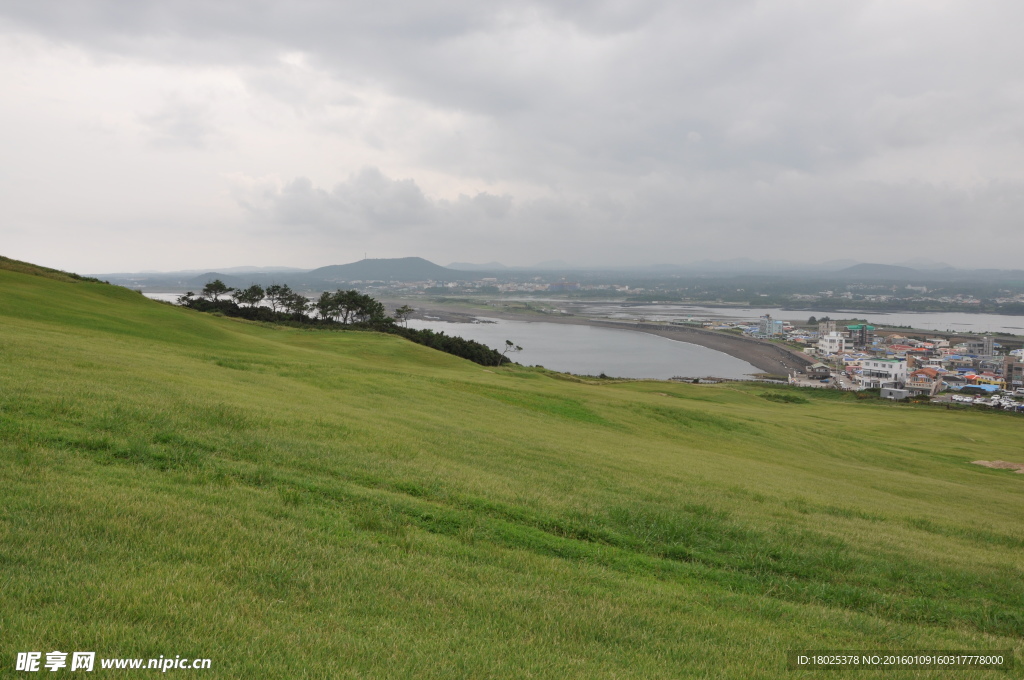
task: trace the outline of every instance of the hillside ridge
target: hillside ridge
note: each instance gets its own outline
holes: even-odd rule
[[[47,278],[70,283],[87,281],[98,283],[106,283],[96,278],[79,275],[75,273],[68,272],[9,258],[4,256],[0,256],[0,269]]]

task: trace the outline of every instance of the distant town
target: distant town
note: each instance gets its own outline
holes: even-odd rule
[[[804,352],[818,360],[799,372],[794,371],[787,377],[791,384],[812,387],[830,387],[853,390],[877,389],[881,397],[890,399],[935,398],[944,395],[951,401],[983,404],[1010,410],[1024,411],[1024,405],[1016,400],[1024,395],[1024,349],[1005,349],[992,335],[959,340],[942,337],[918,337],[891,331],[881,331],[867,322],[845,325],[827,319],[818,322],[816,331],[790,325],[765,315],[754,325],[710,325],[717,329],[739,328],[743,333],[762,339],[777,339],[805,347]]]
[[[493,263],[493,269],[459,269],[454,265],[445,268],[418,257],[387,259],[371,259],[308,270],[279,268],[254,268],[159,273],[95,274],[97,278],[149,293],[177,293],[198,289],[216,278],[237,289],[253,285],[287,284],[296,291],[314,295],[337,288],[355,288],[377,296],[560,296],[582,300],[614,299],[632,302],[680,302],[706,305],[775,307],[789,310],[828,311],[853,310],[871,312],[911,311],[922,312],[961,311],[1024,316],[1024,270],[917,269],[897,265],[859,264],[843,268],[762,272],[755,263],[735,263],[735,269],[701,270],[669,266],[640,269],[512,269]]]
[[[736,296],[709,296],[712,287],[709,283],[685,288],[671,287],[662,282],[653,282],[646,285],[603,283],[586,283],[565,279],[550,282],[539,276],[530,281],[510,281],[488,276],[475,281],[442,282],[438,281],[405,282],[367,281],[356,280],[350,283],[393,293],[421,294],[462,293],[466,294],[523,293],[594,293],[652,297],[651,301],[660,300],[676,302],[736,302]],[[924,303],[935,303],[942,306],[950,305],[970,311],[982,307],[1017,305],[1024,307],[1024,292],[1005,289],[996,290],[991,297],[980,298],[969,292],[951,293],[908,284],[904,286],[855,283],[845,285],[843,289],[803,293],[780,294],[755,291],[740,297],[740,302],[763,305],[778,303],[800,307],[807,303],[825,301],[843,303],[900,303],[901,307],[913,308]],[[743,288],[735,292],[747,293]]]

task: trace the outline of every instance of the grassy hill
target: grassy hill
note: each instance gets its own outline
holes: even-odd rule
[[[77,274],[66,272],[0,256],[0,269],[8,271],[15,272],[48,278],[59,281],[70,282],[75,282],[86,281],[98,283],[98,279],[90,277],[84,277]]]
[[[791,403],[765,398],[765,386],[703,386],[648,382],[590,383],[520,366],[490,370],[388,335],[275,328],[171,307],[122,288],[15,272],[0,261],[0,668],[10,671],[16,651],[92,650],[100,657],[204,657],[213,661],[203,678],[462,677],[776,678],[785,675],[787,649],[1015,649],[1019,660],[1024,629],[1024,476],[970,465],[978,458],[1023,461],[1024,420],[999,413],[954,412],[845,399],[824,390]],[[991,677],[991,672],[959,671],[956,678]]]

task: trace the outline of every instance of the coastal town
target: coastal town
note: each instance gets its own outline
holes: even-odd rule
[[[791,384],[809,387],[829,387],[850,390],[878,390],[881,397],[891,399],[933,399],[978,404],[1024,412],[1024,360],[1024,349],[1006,349],[990,335],[970,337],[915,337],[923,334],[879,329],[867,323],[842,324],[834,320],[819,320],[816,330],[789,324],[765,314],[755,324],[729,325],[749,336],[764,340],[780,340],[801,347],[813,362],[801,371],[792,371],[787,378]]]

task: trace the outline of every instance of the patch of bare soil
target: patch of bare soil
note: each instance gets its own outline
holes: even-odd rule
[[[1018,474],[1024,474],[1024,464],[1001,461],[980,461],[973,461],[972,464],[979,465],[990,468],[997,469],[1004,469],[1013,470]]]

